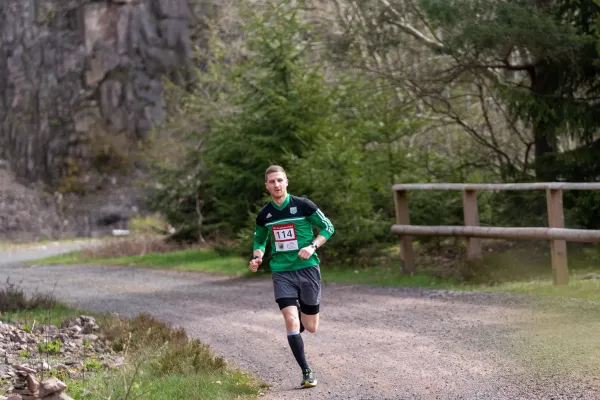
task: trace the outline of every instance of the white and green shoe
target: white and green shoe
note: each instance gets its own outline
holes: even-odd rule
[[[303,371],[303,379],[301,385],[301,387],[305,388],[309,388],[316,387],[317,385],[317,380],[314,376],[312,371],[309,367]]]

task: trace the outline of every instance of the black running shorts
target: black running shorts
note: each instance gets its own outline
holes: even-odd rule
[[[283,298],[295,298],[299,300],[301,304],[315,306],[320,304],[321,292],[321,275],[319,265],[304,268],[294,271],[276,272],[272,272],[272,277],[274,288],[275,300]]]

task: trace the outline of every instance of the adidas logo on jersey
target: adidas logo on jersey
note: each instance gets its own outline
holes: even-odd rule
[[[272,216],[269,212],[266,217],[267,218],[271,218]]]

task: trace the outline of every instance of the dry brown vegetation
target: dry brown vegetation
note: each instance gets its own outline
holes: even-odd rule
[[[110,240],[100,247],[85,250],[82,253],[82,259],[100,259],[133,256],[139,256],[151,253],[164,253],[196,247],[192,245],[179,243],[163,238],[151,237],[153,238],[143,237],[138,238]]]
[[[41,308],[42,309],[50,309],[56,304],[56,300],[51,295],[45,294],[37,293],[30,297],[27,297],[24,292],[20,289],[16,283],[12,282],[8,278],[5,283],[5,287],[0,290],[0,315],[4,312],[12,312],[23,311]]]

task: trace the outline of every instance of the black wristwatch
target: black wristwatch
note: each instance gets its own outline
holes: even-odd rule
[[[317,244],[314,242],[312,242],[311,245],[315,250],[318,248]]]
[[[251,260],[259,259],[261,257],[257,256],[253,256]]]

